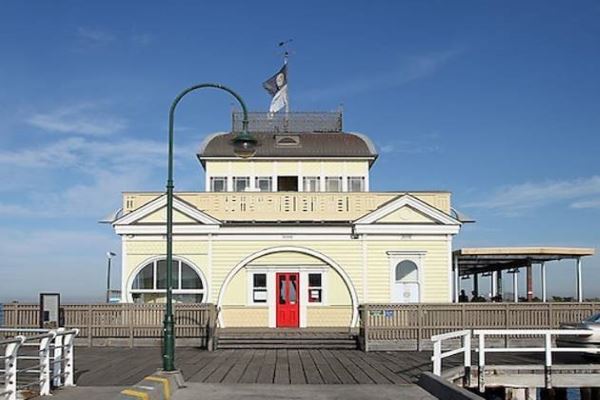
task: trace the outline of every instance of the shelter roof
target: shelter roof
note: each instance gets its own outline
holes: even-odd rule
[[[479,273],[512,269],[527,266],[536,263],[540,263],[565,259],[575,259],[587,256],[591,256],[595,254],[595,249],[591,248],[569,247],[491,247],[487,248],[464,248],[453,251],[455,265],[458,265],[459,271],[459,275],[469,275],[475,273]]]

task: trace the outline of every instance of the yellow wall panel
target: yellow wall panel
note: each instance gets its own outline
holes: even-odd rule
[[[381,218],[376,222],[387,223],[435,223],[436,221],[416,210],[409,206],[405,206]]]
[[[268,309],[265,307],[224,307],[221,311],[223,321],[226,327],[268,327]]]
[[[349,327],[352,319],[352,307],[309,307],[307,310],[307,327]]]

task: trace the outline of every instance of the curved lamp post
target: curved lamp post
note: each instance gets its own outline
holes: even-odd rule
[[[175,367],[174,363],[175,347],[174,322],[172,301],[173,267],[173,250],[172,246],[173,230],[173,158],[174,116],[176,107],[181,100],[186,94],[199,89],[208,88],[221,89],[231,94],[240,104],[243,112],[242,131],[236,135],[232,141],[235,154],[243,158],[251,157],[255,152],[257,140],[248,131],[248,115],[246,105],[242,99],[237,93],[225,86],[213,83],[204,83],[195,85],[184,90],[176,97],[171,106],[169,114],[169,133],[168,156],[167,201],[167,287],[166,306],[164,319],[163,338],[163,369],[166,371],[174,371]]]

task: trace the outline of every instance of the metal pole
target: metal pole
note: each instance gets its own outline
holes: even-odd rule
[[[110,301],[110,287],[111,267],[111,263],[112,257],[109,255],[107,258],[107,277],[106,296],[106,303],[109,303]]]
[[[516,267],[513,271],[513,287],[514,297],[513,299],[515,303],[518,303],[519,299],[518,298],[518,270]]]
[[[498,275],[498,271],[493,271],[491,277],[491,288],[492,298],[495,298],[498,294],[497,285]]]
[[[533,283],[532,270],[532,266],[530,263],[526,268],[526,277],[527,297],[527,301],[530,302],[533,300]]]
[[[454,302],[457,303],[459,302],[460,280],[459,277],[459,272],[458,259],[455,255],[454,260]]]
[[[542,300],[543,302],[547,302],[547,297],[546,278],[546,272],[545,263],[543,262],[540,264],[541,268],[541,276],[542,296]]]
[[[219,84],[209,83],[204,83],[189,87],[181,92],[174,100],[170,108],[169,115],[168,160],[168,174],[166,187],[167,195],[167,228],[166,259],[167,263],[166,302],[163,333],[163,369],[166,371],[175,371],[175,348],[174,321],[172,301],[173,267],[172,265],[173,257],[173,191],[174,187],[173,174],[174,123],[175,109],[178,104],[185,95],[193,91],[204,88],[212,88],[224,90],[234,96],[241,106],[243,114],[242,129],[243,133],[247,133],[248,119],[248,114],[246,106],[241,97],[235,92],[227,87]]]
[[[582,266],[581,257],[577,257],[577,298],[578,302],[583,302],[583,298],[582,277]]]
[[[475,296],[479,297],[479,286],[478,275],[479,274],[475,273],[473,275],[473,289],[475,293]]]

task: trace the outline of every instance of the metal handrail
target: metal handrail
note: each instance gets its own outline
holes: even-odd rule
[[[470,386],[471,354],[471,336],[478,336],[478,346],[476,350],[478,354],[478,388],[482,393],[485,389],[485,381],[486,353],[528,352],[545,352],[545,365],[544,363],[545,379],[545,388],[552,388],[552,353],[574,352],[600,354],[600,349],[594,349],[582,347],[556,347],[552,345],[552,336],[588,336],[593,333],[588,330],[576,329],[476,329],[472,331],[465,330],[437,335],[431,338],[434,345],[434,353],[432,357],[434,374],[441,376],[442,359],[462,352],[464,356],[464,374],[465,384]],[[507,347],[486,347],[485,336],[544,336],[544,347]],[[442,341],[455,338],[463,338],[462,347],[442,353]]]
[[[0,397],[4,400],[16,400],[18,390],[23,388],[37,385],[41,396],[49,395],[51,387],[68,386],[73,386],[73,368],[74,354],[73,349],[74,339],[79,333],[79,329],[67,329],[61,328],[54,330],[7,328],[1,328],[0,332],[39,333],[31,336],[17,336],[12,339],[0,341],[0,345],[6,345],[5,355],[0,358],[5,359],[5,368],[1,372],[0,376],[4,375],[4,382],[0,382]],[[17,380],[19,374],[39,374],[39,378],[35,381],[19,386]],[[38,346],[37,356],[18,356],[19,349],[26,346]],[[21,369],[17,368],[18,360],[39,360],[39,363]]]

